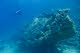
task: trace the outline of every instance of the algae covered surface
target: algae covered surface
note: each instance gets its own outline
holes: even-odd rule
[[[32,52],[35,51],[34,53],[59,53],[59,52],[57,48],[59,48],[55,45],[59,45],[57,43],[63,40],[69,39],[70,38],[76,35],[76,30],[73,22],[67,14],[70,10],[71,9],[61,9],[57,10],[58,13],[57,14],[51,13],[42,15],[42,19],[41,16],[34,19],[32,23],[27,30],[28,31],[24,31],[28,33],[25,33],[25,37],[24,37],[26,41],[26,45],[29,47],[33,48]],[[30,37],[31,36],[33,37]]]

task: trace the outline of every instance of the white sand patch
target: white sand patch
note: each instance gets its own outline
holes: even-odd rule
[[[16,45],[11,45],[5,44],[4,49],[0,51],[0,53],[17,53],[15,51],[17,47]]]

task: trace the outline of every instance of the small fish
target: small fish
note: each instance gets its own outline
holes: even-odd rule
[[[23,14],[21,9],[17,11],[16,10],[16,14],[21,15]]]

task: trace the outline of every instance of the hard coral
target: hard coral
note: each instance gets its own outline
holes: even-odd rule
[[[31,46],[35,47],[39,47],[37,48],[41,47],[44,48],[42,47],[47,48],[45,47],[50,48],[54,48],[50,46],[57,44],[56,43],[60,41],[71,37],[75,35],[75,31],[76,31],[74,27],[74,23],[73,22],[70,18],[66,13],[68,13],[70,9],[66,9],[60,10],[62,9],[56,11],[59,13],[55,15],[57,16],[50,15],[52,16],[49,16],[49,18],[44,18],[46,17],[40,18],[35,18],[33,22],[27,32],[28,32],[25,36],[27,37],[25,37],[27,44],[33,45]],[[35,44],[33,44],[29,43],[32,42]],[[31,36],[33,38],[30,38]],[[43,46],[46,45],[46,47]],[[28,37],[29,35],[30,37]],[[29,42],[28,41],[29,39]]]

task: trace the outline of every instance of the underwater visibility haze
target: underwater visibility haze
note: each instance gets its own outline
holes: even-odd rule
[[[80,53],[80,0],[0,0],[0,53]]]

